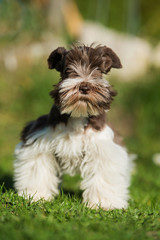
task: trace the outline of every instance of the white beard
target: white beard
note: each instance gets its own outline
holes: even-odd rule
[[[105,88],[110,87],[110,85],[108,81],[104,79],[90,79],[90,77],[87,78],[89,79],[84,80],[84,78],[70,78],[63,80],[59,88],[60,88],[59,91],[60,95],[68,91],[61,99],[61,114],[68,114],[72,117],[81,117],[96,116],[102,113],[103,112],[99,112],[99,111],[95,104],[92,104],[91,101],[87,101],[81,100],[80,95],[80,93],[76,93],[79,91],[77,89],[80,84],[84,82],[88,82],[96,86],[102,85]],[[71,97],[77,94],[79,99],[76,101],[72,102],[72,104],[69,104]],[[94,94],[94,103],[97,103],[95,102],[100,101],[100,96]]]

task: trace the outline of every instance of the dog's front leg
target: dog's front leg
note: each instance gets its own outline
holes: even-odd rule
[[[50,152],[45,152],[45,148],[40,150],[40,144],[37,139],[37,142],[32,144],[31,146],[23,146],[23,143],[18,144],[15,150],[15,155],[16,159],[14,162],[14,175],[15,187],[19,195],[23,196],[27,198],[31,197],[34,202],[42,198],[46,200],[50,200],[54,196],[58,194],[58,187],[59,179],[57,176],[58,171],[58,167],[54,155]]]
[[[106,210],[113,209],[119,209],[127,207],[128,195],[128,188],[130,180],[130,165],[128,155],[125,149],[113,141],[114,136],[113,132],[110,128],[106,126],[102,131],[96,132],[90,129],[88,132],[85,144],[85,156],[80,168],[81,172],[82,179],[81,188],[84,192],[83,193],[83,202],[87,204],[88,207],[94,208],[101,207]]]

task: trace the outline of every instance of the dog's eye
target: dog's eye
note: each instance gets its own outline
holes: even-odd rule
[[[65,70],[65,72],[68,72],[69,71],[69,67],[66,67]]]

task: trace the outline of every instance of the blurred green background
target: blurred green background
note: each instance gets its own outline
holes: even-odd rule
[[[48,112],[52,104],[52,100],[48,94],[51,89],[53,84],[57,83],[59,79],[59,74],[54,71],[48,71],[46,60],[51,51],[56,47],[61,45],[68,46],[75,41],[81,39],[81,31],[79,30],[87,21],[100,24],[107,29],[111,29],[120,34],[133,38],[138,37],[144,39],[153,48],[159,45],[160,29],[160,1],[130,0],[125,0],[121,1],[117,0],[88,0],[84,1],[78,0],[72,1],[30,0],[1,0],[0,3],[0,183],[5,182],[6,187],[12,187],[11,181],[13,172],[12,164],[14,148],[19,140],[19,133],[26,122]],[[147,67],[146,72],[138,77],[133,76],[127,80],[119,79],[116,75],[111,78],[112,83],[119,94],[112,105],[112,109],[109,114],[109,119],[124,138],[129,151],[138,154],[137,164],[144,166],[153,166],[152,159],[155,153],[160,152],[160,69],[156,65],[151,63]]]

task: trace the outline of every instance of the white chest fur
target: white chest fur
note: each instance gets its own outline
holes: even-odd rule
[[[68,123],[67,126],[63,124],[59,124],[56,128],[53,134],[53,140],[51,148],[52,148],[55,156],[60,166],[62,171],[71,175],[75,174],[76,171],[78,171],[82,162],[83,157],[85,153],[85,139],[87,134],[84,127],[86,123],[87,125],[86,119],[82,118],[74,118],[76,119],[71,118]]]

